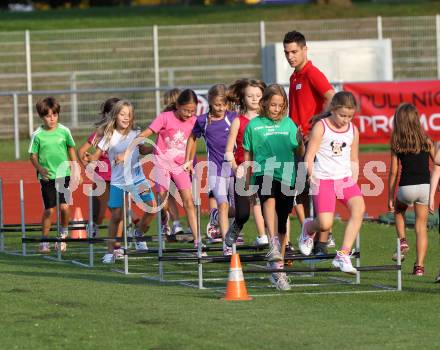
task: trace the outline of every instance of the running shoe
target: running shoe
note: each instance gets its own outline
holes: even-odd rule
[[[286,245],[285,250],[286,254],[288,253],[292,254],[294,251],[294,246],[290,243],[292,242],[288,242]]]
[[[267,254],[266,253],[266,257],[269,262],[282,261],[283,259],[283,258],[276,244],[272,244],[270,245],[269,246],[269,250]]]
[[[282,272],[272,272],[269,278],[270,282],[274,285],[276,289],[282,291],[286,291],[291,290],[291,287],[286,273]],[[267,267],[271,269],[277,268],[277,263],[271,263],[267,262]],[[280,268],[280,271],[282,271],[282,268]]]
[[[440,271],[436,277],[435,281],[433,282],[437,283],[440,283]]]
[[[223,244],[223,256],[231,256],[233,252],[231,247],[229,247],[225,244]]]
[[[115,257],[113,253],[107,253],[103,256],[102,261],[102,263],[105,264],[114,264],[115,262]]]
[[[234,220],[230,226],[225,236],[225,243],[228,247],[232,247],[232,246],[236,241],[239,236],[240,232],[240,229]]]
[[[404,261],[406,253],[409,251],[409,246],[406,239],[401,239],[400,242],[401,260],[402,261]],[[397,261],[397,253],[396,251],[393,255],[392,259],[393,261]]]
[[[218,243],[222,241],[221,236],[221,234],[219,238],[217,227],[210,222],[209,221],[206,227],[206,235],[209,243]]]
[[[171,230],[171,234],[176,235],[181,235],[185,233],[183,228],[180,223],[181,222],[174,222]]]
[[[311,236],[307,230],[307,226],[314,220],[310,218],[306,218],[302,226],[301,234],[298,240],[299,244],[299,248],[302,254],[307,256],[310,255],[313,249],[314,242],[313,240],[314,234],[312,235]]]
[[[343,272],[351,274],[356,274],[357,270],[352,266],[351,259],[351,254],[344,254],[340,251],[337,251],[336,255],[332,262],[333,266],[338,268]]]
[[[135,243],[135,247],[137,251],[144,251],[148,250],[147,243],[144,241],[136,241]],[[136,230],[134,236],[137,239],[142,238],[144,237],[142,233]]]
[[[418,276],[423,276],[424,274],[424,268],[423,266],[415,265],[414,265],[413,269],[413,273],[411,274]]]
[[[47,254],[50,253],[50,243],[48,242],[41,242],[39,245],[39,252],[43,254]]]
[[[332,233],[330,233],[328,237],[327,243],[327,247],[330,248],[334,248],[336,245],[334,238]]]
[[[55,249],[57,252],[59,248],[61,252],[65,252],[67,250],[67,246],[66,242],[55,242]],[[67,238],[67,234],[61,234],[60,233],[59,238],[63,239]]]
[[[241,231],[240,233],[235,243],[236,243],[237,246],[240,246],[245,244],[244,237],[243,239],[243,234]]]
[[[114,249],[114,259],[116,260],[120,260],[124,259],[124,250],[121,248],[117,248],[119,249]]]
[[[201,246],[202,250],[201,256],[203,257],[207,257],[208,256],[205,250],[204,252],[205,247],[206,249],[206,244],[205,246],[202,242]],[[194,249],[197,249],[198,250],[198,241],[194,241]],[[197,250],[194,255],[196,256],[198,255],[198,251]]]
[[[257,236],[256,240],[254,241],[254,245],[259,246],[263,246],[268,244],[269,243],[268,241],[268,237],[267,235],[263,235],[261,236]]]

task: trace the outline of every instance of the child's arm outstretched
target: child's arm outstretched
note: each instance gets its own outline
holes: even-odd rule
[[[351,162],[352,178],[357,184],[359,173],[359,132],[356,126],[353,125],[354,130],[354,134],[353,141],[351,147],[351,153],[350,158],[351,156]]]
[[[440,166],[435,164],[434,165],[430,179],[430,183],[429,204],[429,209],[431,213],[434,213],[435,209],[434,207],[435,203],[435,195],[440,178]],[[431,147],[431,151],[430,153],[431,159],[435,158],[434,154],[437,155],[440,151],[440,142],[438,142],[435,146]]]
[[[184,170],[192,174],[194,169],[193,168],[193,163],[196,151],[196,136],[192,132],[187,141],[186,148],[185,160],[184,165]]]
[[[397,183],[398,171],[399,164],[397,156],[392,150],[391,152],[391,159],[389,176],[388,181],[388,210],[392,212],[394,211],[394,196],[396,184]]]
[[[235,160],[234,153],[234,148],[235,146],[240,125],[240,118],[235,118],[232,123],[230,129],[225,151],[224,158],[228,163],[229,161],[233,170],[235,174],[237,169],[237,164]]]

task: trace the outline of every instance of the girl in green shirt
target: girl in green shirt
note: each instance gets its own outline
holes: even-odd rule
[[[284,261],[280,246],[284,247],[287,229],[286,224],[289,213],[292,211],[294,202],[294,187],[296,178],[295,163],[295,153],[302,156],[305,151],[301,133],[291,119],[286,116],[288,104],[286,94],[283,87],[276,83],[267,87],[260,102],[262,114],[250,121],[245,132],[243,143],[245,162],[253,161],[252,178],[248,166],[246,173],[247,179],[245,189],[248,190],[251,182],[254,186],[252,190],[257,191],[262,207],[264,220],[270,237],[268,259],[268,266],[273,269],[283,269]],[[271,281],[279,290],[289,290],[290,286],[286,274],[281,272],[271,274]]]

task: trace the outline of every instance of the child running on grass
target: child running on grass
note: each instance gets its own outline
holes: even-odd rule
[[[430,157],[434,159],[434,144],[425,133],[420,123],[420,115],[414,105],[405,103],[399,106],[395,113],[393,121],[393,129],[391,137],[391,163],[389,177],[388,209],[394,212],[397,234],[400,242],[402,261],[409,249],[406,237],[405,213],[408,207],[414,206],[415,216],[416,250],[416,261],[413,268],[413,275],[424,276],[424,262],[428,246],[427,223],[429,212],[430,180],[429,161]],[[400,179],[396,198],[395,191],[398,177],[399,163],[401,168]],[[397,260],[397,253],[394,253],[393,260]]]
[[[123,218],[123,195],[124,191],[129,192],[137,204],[146,211],[138,223],[133,236],[138,239],[135,244],[137,250],[148,250],[147,245],[143,238],[143,233],[148,230],[149,225],[154,217],[154,211],[156,203],[152,192],[139,163],[139,153],[145,154],[149,152],[150,148],[142,144],[131,149],[129,147],[139,134],[139,131],[133,130],[134,118],[133,106],[127,101],[121,100],[115,103],[110,113],[98,124],[97,133],[103,136],[97,146],[96,152],[92,155],[88,157],[88,161],[94,161],[99,159],[103,152],[107,152],[111,165],[111,179],[108,206],[111,212],[111,218],[109,224],[109,237],[114,238],[117,232],[119,226]],[[116,256],[114,250],[114,241],[108,241],[107,253],[103,257],[102,262],[106,264],[114,263]],[[121,161],[119,155],[126,153],[125,161]],[[144,208],[141,203],[145,203],[148,208]]]
[[[94,171],[93,184],[93,190],[97,190],[97,183],[102,183],[105,187],[103,194],[93,196],[93,219],[94,225],[92,229],[92,236],[97,238],[98,230],[98,226],[101,225],[104,219],[107,206],[111,176],[111,166],[110,161],[106,152],[103,152],[97,162],[97,166]],[[85,168],[89,164],[88,159],[90,155],[89,151],[92,147],[96,147],[103,135],[98,135],[96,131],[93,131],[90,135],[87,140],[78,150],[78,157]],[[100,117],[101,121],[110,113],[115,103],[117,103],[120,99],[115,97],[107,99],[101,106]],[[122,229],[119,230],[122,234]]]
[[[429,211],[434,215],[435,209],[435,195],[437,191],[439,183],[440,177],[440,142],[435,143],[435,156],[434,161],[435,165],[431,175],[430,184],[429,208]],[[435,283],[440,283],[440,272],[436,275]],[[438,209],[438,213],[440,217],[440,204]],[[438,229],[440,235],[440,221]]]
[[[166,204],[161,211],[161,226],[162,234],[166,235],[169,240],[176,240],[176,236],[184,233],[184,231],[180,221],[179,213],[176,198],[172,195],[168,196],[168,200]],[[177,100],[180,94],[180,89],[174,88],[165,92],[163,97],[164,103],[164,108],[163,112],[175,111],[176,107]],[[172,221],[172,226],[170,229],[169,223],[170,217]]]
[[[290,286],[286,274],[281,272],[284,266],[283,257],[279,243],[284,242],[287,230],[287,218],[293,208],[294,200],[294,187],[296,178],[295,163],[295,154],[301,157],[304,153],[304,146],[301,134],[295,124],[286,114],[288,106],[287,96],[283,87],[274,83],[266,88],[260,101],[261,115],[252,119],[245,130],[243,144],[245,162],[251,161],[255,162],[252,172],[252,183],[257,186],[264,219],[269,236],[269,244],[270,250],[267,255],[269,268],[281,270],[280,272],[272,273],[270,279],[278,290],[289,290]],[[251,181],[251,172],[247,166],[246,173],[246,191]]]
[[[139,137],[147,138],[154,134],[158,135],[156,146],[154,151],[155,155],[154,161],[155,163],[152,172],[162,203],[166,203],[169,192],[170,180],[174,182],[182,199],[184,208],[186,212],[188,221],[193,237],[194,246],[196,249],[198,244],[197,233],[197,218],[192,193],[192,185],[190,175],[183,168],[187,141],[193,129],[196,118],[195,115],[197,107],[197,97],[193,90],[187,89],[180,93],[175,103],[168,109],[157,116],[146,130],[139,134]]]
[[[237,179],[236,182],[239,182],[239,173],[237,176],[237,169],[244,161],[243,139],[246,128],[250,121],[260,114],[260,103],[266,84],[259,80],[251,80],[245,79],[236,81],[230,88],[230,98],[239,109],[240,114],[232,123],[227,143],[224,159],[230,163]],[[234,187],[235,217],[234,221],[231,225],[225,238],[226,245],[231,246],[237,239],[244,225],[248,221],[250,214],[250,208],[252,208],[257,230],[256,244],[261,245],[268,244],[268,239],[265,230],[264,222],[259,201],[256,195],[250,197],[246,196],[241,196]],[[240,177],[244,180],[244,176]]]
[[[37,171],[38,178],[40,182],[44,208],[42,216],[42,234],[43,238],[47,238],[51,225],[51,217],[56,212],[57,194],[56,183],[60,184],[66,188],[69,186],[72,174],[72,180],[80,180],[80,175],[78,169],[67,167],[63,167],[62,164],[67,161],[77,162],[75,148],[75,143],[69,129],[58,122],[60,110],[60,104],[52,97],[47,97],[38,101],[36,105],[37,112],[43,124],[32,134],[28,152],[30,155],[30,161]],[[60,238],[67,238],[68,234],[69,212],[69,206],[67,203],[63,192],[59,192],[59,199],[61,218],[61,225],[59,234]],[[47,242],[41,242],[39,248],[40,253],[50,253],[50,244]],[[65,252],[67,243],[63,242],[59,245],[55,243],[55,248]],[[60,171],[61,168],[66,170]]]
[[[358,157],[359,139],[358,128],[351,122],[357,108],[357,104],[353,95],[348,92],[338,92],[333,97],[329,107],[330,111],[323,114],[323,118],[314,125],[311,132],[305,158],[307,170],[309,176],[314,205],[317,215],[315,219],[305,219],[299,239],[300,250],[305,255],[310,255],[314,244],[313,239],[316,232],[330,230],[333,224],[336,198],[342,202],[348,209],[350,216],[346,226],[342,246],[332,262],[333,266],[338,267],[341,271],[352,274],[357,272],[350,260],[351,250],[361,226],[365,209],[364,199],[357,184],[359,163]]]
[[[208,180],[209,188],[212,192],[217,202],[219,224],[222,236],[224,238],[229,228],[229,221],[228,221],[230,205],[229,200],[231,200],[233,181],[231,182],[232,170],[229,164],[224,162],[224,157],[229,130],[236,115],[237,114],[228,110],[228,92],[227,87],[223,84],[219,84],[211,87],[208,92],[209,113],[198,116],[191,134],[188,140],[185,159],[185,166],[188,171],[192,173],[193,162],[195,151],[197,138],[204,137],[208,156]],[[223,243],[223,254],[226,256],[232,254],[232,249]]]

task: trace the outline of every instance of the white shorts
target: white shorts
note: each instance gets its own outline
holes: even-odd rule
[[[420,184],[416,185],[399,186],[397,194],[397,200],[402,203],[406,204],[407,206],[411,206],[415,203],[424,205],[428,205],[429,201],[430,184]]]

